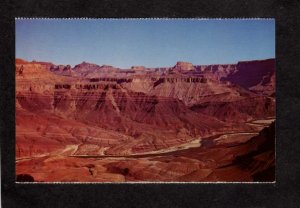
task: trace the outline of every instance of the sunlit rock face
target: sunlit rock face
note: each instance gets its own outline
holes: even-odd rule
[[[272,172],[274,165],[274,150],[270,145],[265,149],[264,142],[268,143],[273,139],[268,127],[275,117],[275,60],[249,61],[236,64],[196,65],[186,62],[177,62],[174,67],[149,68],[142,66],[134,66],[129,69],[122,69],[107,65],[100,65],[83,62],[73,67],[69,65],[56,65],[52,63],[36,61],[31,62],[16,58],[16,145],[17,173],[30,175],[37,181],[97,181],[101,182],[148,181],[244,181],[263,180],[263,174]],[[248,158],[250,170],[241,168],[241,158]],[[101,161],[94,158],[103,157]],[[58,169],[52,170],[59,165]]]
[[[189,71],[194,69],[194,67],[192,63],[179,61],[180,62],[177,62],[175,66],[173,68],[174,71]]]

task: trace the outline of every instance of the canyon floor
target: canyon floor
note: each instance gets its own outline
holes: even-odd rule
[[[174,67],[150,68],[136,66],[129,69],[121,69],[106,65],[101,66],[84,62],[74,67],[42,62],[29,62],[16,58],[16,178],[18,182],[230,182],[275,181],[275,59],[241,62],[235,65],[223,65],[195,66],[190,63],[178,62]]]

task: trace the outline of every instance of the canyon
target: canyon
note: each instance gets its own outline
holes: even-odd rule
[[[28,61],[16,58],[16,173],[18,182],[171,182],[217,182],[275,181],[275,59],[244,61],[233,64],[199,65],[181,61],[170,67],[150,68],[139,66],[123,69],[108,65],[100,65],[84,62],[73,67],[69,65],[56,65],[50,62]]]

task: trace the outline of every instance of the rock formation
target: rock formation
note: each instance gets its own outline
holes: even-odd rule
[[[189,71],[194,69],[194,67],[192,63],[187,62],[183,62],[179,61],[181,62],[177,62],[175,66],[173,68],[174,71],[178,71],[180,72],[185,71]]]
[[[144,71],[146,68],[143,66],[132,66],[131,69],[135,71]]]
[[[73,67],[69,65],[57,65],[46,62],[29,62],[16,58],[16,144],[17,174],[29,174],[36,181],[180,181],[242,181],[263,180],[264,171],[270,172],[274,166],[272,148],[268,149],[265,156],[263,145],[265,134],[257,134],[275,118],[275,60],[241,62],[237,64],[200,66],[185,62],[178,62],[174,67],[148,68],[137,66],[130,69],[121,69],[106,65],[101,66],[84,62]],[[241,168],[243,156],[249,163],[249,171]],[[257,161],[256,154],[263,159]],[[96,158],[103,157],[101,161]],[[267,134],[268,138],[274,137]]]

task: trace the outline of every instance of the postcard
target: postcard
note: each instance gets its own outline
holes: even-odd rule
[[[269,19],[31,19],[16,19],[16,58],[15,62],[16,94],[16,182],[29,182],[136,183],[243,182],[275,182],[275,111],[276,107],[275,76],[275,19]]]

